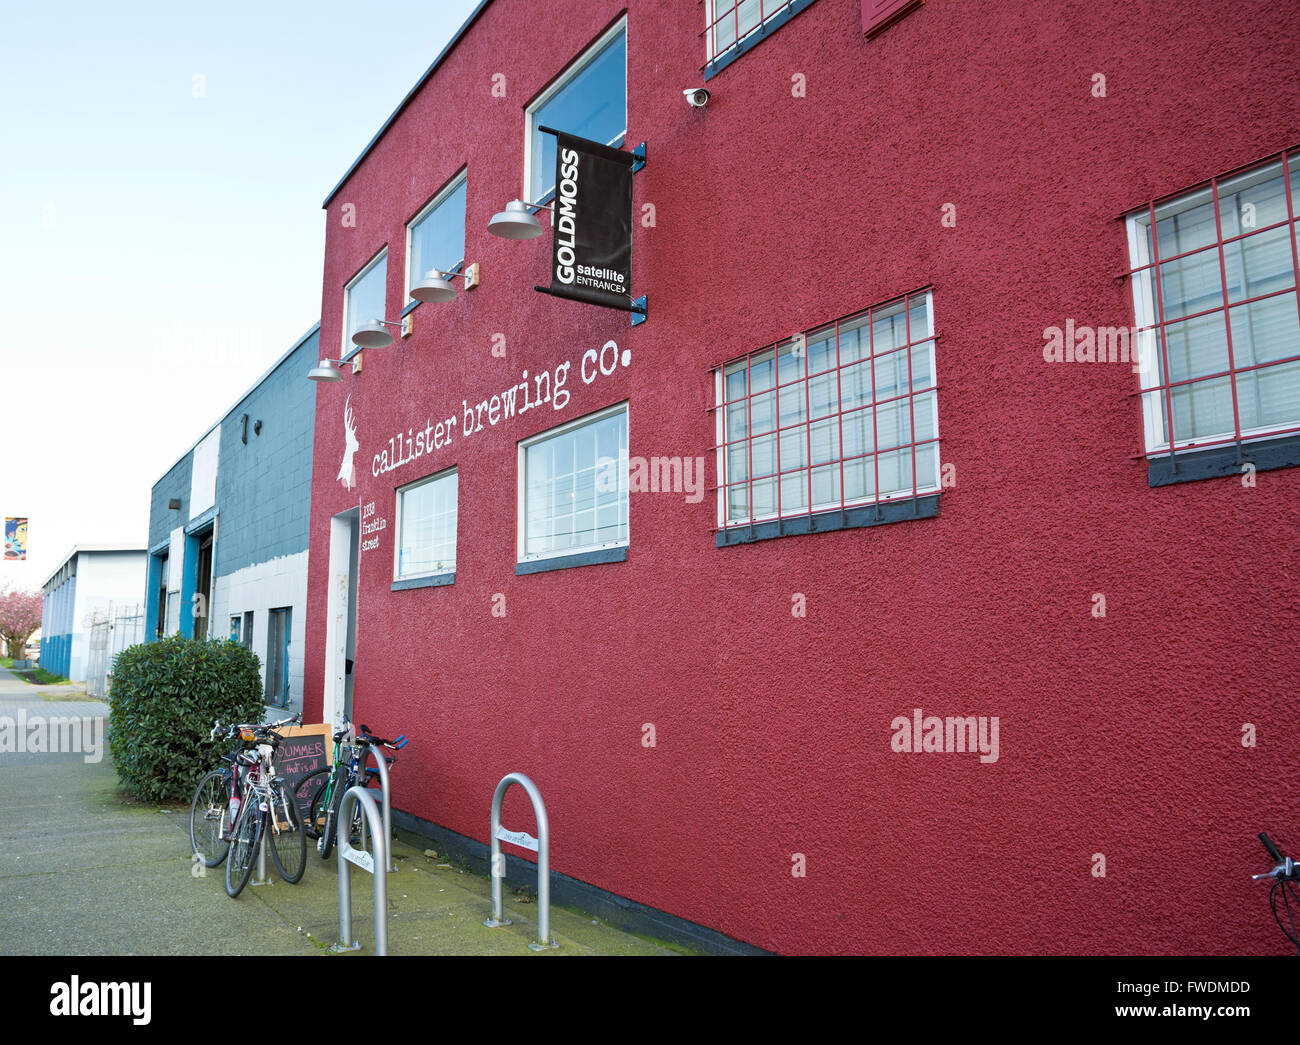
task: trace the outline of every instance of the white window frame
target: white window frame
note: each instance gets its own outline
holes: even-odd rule
[[[840,510],[842,502],[838,499],[792,510],[753,515],[752,498],[747,506],[751,514],[743,520],[727,520],[727,500],[730,477],[726,470],[725,380],[727,368],[738,360],[734,358],[714,370],[715,436],[715,475],[719,477],[717,503],[717,527],[720,531],[747,527],[766,522],[792,519]],[[916,484],[915,494],[917,498],[942,491],[942,462],[938,412],[938,347],[932,290],[925,290],[925,299],[929,336],[914,343],[914,347],[929,340],[934,383],[931,387],[910,393],[912,411],[916,411],[918,397],[930,395],[931,420],[934,432],[935,480],[932,484]],[[846,499],[842,503],[843,509],[889,503],[913,498],[913,492],[909,489],[881,497],[878,490],[874,497]],[[802,332],[806,343],[810,336],[853,316],[849,316]],[[919,296],[920,291],[870,307],[873,311],[910,296]],[[843,411],[842,400],[837,406],[836,412],[821,420],[842,417]],[[779,380],[779,365],[774,364],[774,380]],[[870,409],[876,410],[873,387]],[[775,353],[784,345],[769,346]],[[877,447],[870,456],[877,456],[881,451]],[[809,378],[806,372],[801,381],[806,384]],[[752,354],[758,355],[768,350],[760,349]],[[773,390],[788,386],[774,384]],[[816,467],[810,462],[805,472]],[[889,355],[902,349],[895,349],[883,354]],[[746,438],[752,440],[754,435],[750,431]],[[839,451],[842,458],[843,448],[841,443]],[[915,439],[915,427],[911,432]]]
[[[631,435],[629,401],[624,401],[537,434],[519,442],[517,452],[517,564],[538,562],[612,548],[629,547],[631,534],[631,501],[629,488],[628,507],[627,537],[622,540],[569,548],[544,554],[526,555],[527,529],[527,474],[526,451],[530,447],[620,414],[625,415],[630,455]],[[630,487],[629,458],[619,463],[624,472],[620,477],[621,482]]]
[[[345,359],[361,349],[351,343],[348,319],[350,308],[350,295],[353,288],[381,262],[386,262],[388,248],[386,243],[345,285],[342,302],[342,348],[340,359]],[[387,307],[386,271],[385,278],[384,311]],[[386,319],[386,315],[380,315],[375,319]]]
[[[1155,328],[1157,313],[1154,289],[1158,266],[1153,266],[1149,243],[1144,231],[1150,226],[1139,224],[1144,219],[1151,220],[1150,206],[1127,215],[1126,222],[1135,323],[1137,328],[1152,327],[1138,335],[1139,388],[1150,388],[1161,383],[1162,363],[1161,331]],[[1156,389],[1141,395],[1146,457],[1155,458],[1232,446],[1233,432],[1205,433],[1188,438],[1176,437],[1171,447],[1164,414],[1164,406],[1173,409],[1172,403],[1165,403],[1165,389]],[[1212,203],[1214,195],[1210,187],[1200,186],[1156,202],[1157,221],[1159,208],[1174,204]],[[1242,443],[1278,437],[1274,425],[1241,428],[1240,437]],[[1275,161],[1267,160],[1251,169],[1263,170]],[[1215,178],[1220,183],[1234,179],[1234,174]],[[1280,174],[1285,181],[1291,175],[1284,166]],[[1230,312],[1241,305],[1229,305],[1226,320],[1230,321]],[[1223,314],[1223,308],[1216,305],[1216,314]],[[1166,327],[1181,320],[1166,320]],[[1215,250],[1212,245],[1197,250]],[[1233,374],[1227,380],[1235,382],[1237,375]],[[1171,263],[1166,258],[1161,265]],[[1220,291],[1223,276],[1220,272]]]
[[[395,491],[395,504],[394,515],[395,523],[393,573],[393,582],[455,574],[458,557],[459,527],[459,489],[458,466],[453,466],[438,472],[425,476],[399,487]],[[401,574],[401,558],[403,523],[403,495],[407,492],[445,479],[453,475],[457,476],[456,517],[455,533],[453,543],[454,558],[450,570],[431,570],[418,573]]]
[[[544,203],[545,199],[534,200],[530,198],[534,160],[532,147],[533,143],[537,112],[573,81],[616,36],[627,31],[627,16],[624,15],[571,62],[556,80],[526,107],[523,181],[523,192],[520,198],[531,203]],[[627,63],[625,59],[624,74],[624,128],[616,138],[606,144],[619,148],[627,138]],[[554,194],[553,188],[546,198]]]
[[[413,233],[414,228],[437,209],[463,184],[467,186],[468,168],[466,167],[451,179],[405,226],[405,247],[403,291],[404,295],[403,310],[416,302],[410,296],[410,290],[413,285],[411,268]],[[458,272],[464,266],[466,243],[461,242],[462,256],[456,267],[446,270],[450,272]],[[466,235],[468,235],[468,210],[466,216]],[[416,278],[423,278],[424,273],[417,273]],[[465,202],[468,207],[468,194]]]
[[[1156,312],[1153,292],[1155,269],[1143,267],[1152,264],[1148,243],[1139,226],[1139,218],[1150,210],[1129,215],[1126,224],[1131,268],[1143,268],[1131,276],[1136,328],[1155,327]],[[1158,390],[1141,396],[1142,402],[1145,448],[1148,453],[1168,452],[1162,409],[1159,400],[1162,392]],[[1160,332],[1151,328],[1139,335],[1139,388],[1151,387],[1159,382],[1158,340]],[[1130,358],[1134,346],[1130,345]]]

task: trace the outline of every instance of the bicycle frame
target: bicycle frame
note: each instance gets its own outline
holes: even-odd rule
[[[313,798],[313,807],[316,811],[316,821],[312,828],[318,832],[318,848],[322,855],[326,854],[331,846],[330,840],[337,827],[333,820],[343,796],[350,787],[358,784],[365,785],[377,771],[363,768],[372,750],[376,758],[387,757],[377,747],[381,744],[392,744],[367,735],[354,736],[350,724],[343,733],[343,739],[336,738],[333,765],[324,785],[318,793],[319,801]],[[364,826],[359,807],[353,818],[353,828]],[[389,758],[388,763],[392,763],[396,758]]]
[[[237,837],[239,826],[255,798],[259,815],[267,813],[270,826],[275,834],[282,833],[279,811],[275,808],[277,793],[276,783],[282,779],[275,775],[273,763],[274,748],[269,744],[259,744],[259,757],[255,765],[245,765],[243,789],[239,818],[231,827],[231,840]],[[293,799],[287,787],[280,787],[278,793],[286,825],[293,821],[287,804]]]
[[[336,746],[334,765],[326,784],[326,789],[321,804],[321,810],[330,810],[336,795],[341,797],[356,781],[358,765],[358,746],[354,743],[343,741]],[[347,753],[346,757],[339,757],[343,751]]]

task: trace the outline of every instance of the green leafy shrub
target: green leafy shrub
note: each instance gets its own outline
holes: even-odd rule
[[[148,801],[189,798],[200,775],[216,766],[229,744],[208,740],[214,719],[224,723],[261,722],[263,718],[261,671],[257,656],[237,642],[188,639],[175,635],[127,648],[115,659],[110,696],[109,735],[110,748],[121,783],[133,796]]]

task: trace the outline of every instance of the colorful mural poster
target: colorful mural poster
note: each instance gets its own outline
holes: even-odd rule
[[[4,528],[4,559],[9,560],[25,560],[26,556],[28,532],[28,518],[6,517]]]

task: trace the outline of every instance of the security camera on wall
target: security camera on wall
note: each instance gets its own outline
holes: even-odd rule
[[[710,97],[710,93],[707,89],[701,88],[689,88],[682,91],[689,105],[695,108],[704,108]]]

